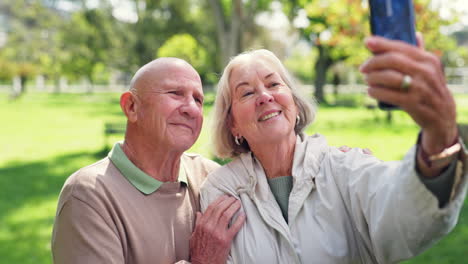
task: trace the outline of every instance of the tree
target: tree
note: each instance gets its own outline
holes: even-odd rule
[[[196,10],[190,0],[162,0],[158,1],[142,0],[134,0],[135,7],[138,18],[137,22],[130,27],[136,33],[134,41],[132,44],[133,55],[135,56],[134,61],[135,68],[140,66],[154,59],[155,54],[164,42],[172,36],[178,34],[186,33],[194,36],[198,36],[194,14]],[[199,23],[204,21],[198,21]]]
[[[108,72],[116,65],[118,65],[122,54],[125,54],[124,42],[121,36],[125,34],[124,30],[120,30],[118,23],[112,16],[109,10],[104,8],[98,9],[87,9],[74,13],[71,18],[65,26],[61,36],[62,42],[66,51],[62,57],[62,67],[63,71],[68,77],[77,79],[84,75],[91,83],[95,83],[98,76],[102,72],[102,68],[106,68]]]
[[[59,45],[55,36],[60,27],[60,14],[55,10],[46,6],[40,0],[18,0],[16,1],[2,1],[0,4],[0,14],[6,17],[7,24],[4,25],[7,33],[7,41],[0,51],[0,56],[13,65],[15,70],[14,75],[20,76],[21,82],[21,87],[18,95],[21,95],[25,90],[26,81],[35,75],[46,71],[41,59],[50,54]]]
[[[369,20],[367,1],[343,0],[328,1],[326,0],[295,0],[296,6],[288,6],[288,12],[292,13],[296,15],[301,11],[300,7],[304,9],[309,25],[301,29],[302,37],[311,42],[313,46],[318,52],[318,57],[314,67],[315,75],[315,96],[318,102],[326,104],[323,88],[326,81],[327,73],[332,65],[338,62],[343,61],[351,65],[360,65],[369,55],[363,44],[363,39],[370,34],[368,19]],[[455,22],[452,20],[441,19],[437,11],[429,8],[429,0],[414,0],[417,30],[423,33],[425,37],[427,49],[441,55],[455,48],[454,41],[450,38],[440,33],[440,27]]]
[[[14,76],[16,72],[15,66],[17,66],[12,62],[7,60],[0,57],[0,81],[11,81]]]
[[[206,74],[206,68],[205,63],[207,59],[207,53],[205,49],[199,45],[196,39],[192,36],[188,34],[179,34],[171,37],[159,48],[157,53],[157,57],[175,57],[183,59],[190,63],[197,71],[203,78]]]
[[[216,38],[218,47],[219,63],[220,67],[224,67],[232,56],[236,55],[243,51],[246,46],[244,39],[245,36],[251,36],[255,35],[255,24],[254,17],[260,12],[268,9],[272,0],[208,0],[216,25]]]
[[[309,22],[309,25],[301,30],[303,37],[311,42],[317,51],[317,59],[314,66],[315,76],[314,86],[315,88],[314,94],[316,99],[319,103],[326,103],[323,88],[326,81],[327,73],[332,66],[339,61],[348,60],[353,63],[367,55],[362,42],[364,36],[370,34],[367,23],[368,17],[366,12],[367,10],[360,1],[345,0],[331,1],[316,0],[314,1],[304,1],[303,6]]]

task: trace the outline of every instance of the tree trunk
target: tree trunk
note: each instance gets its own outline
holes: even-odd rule
[[[331,58],[328,53],[328,49],[320,45],[316,45],[319,51],[319,56],[315,64],[315,80],[314,84],[315,88],[314,94],[315,98],[319,104],[322,103],[327,103],[324,94],[324,87],[326,80],[326,76],[327,72],[332,64],[333,60]]]
[[[230,16],[229,23],[227,17],[224,12],[219,0],[209,0],[216,24],[216,34],[220,55],[219,60],[219,67],[224,68],[231,58],[241,52],[242,48],[241,30],[242,18],[242,6],[243,8],[242,0],[235,0],[231,1],[232,5],[231,8],[232,12]]]
[[[87,94],[93,94],[94,90],[94,81],[92,73],[90,73],[86,75],[86,79],[85,79],[83,84],[84,84],[86,91]]]
[[[54,93],[59,94],[61,93],[61,89],[60,78],[58,77],[56,77],[54,81]]]
[[[25,76],[20,76],[20,89],[17,95],[15,96],[19,97],[20,96],[26,92],[26,83],[28,78]]]
[[[386,120],[388,124],[391,124],[393,119],[392,111],[388,110],[387,111]]]
[[[335,100],[335,105],[338,100],[339,88],[341,81],[339,74],[336,70],[335,70],[333,74],[333,81],[332,79],[333,87],[333,92]]]

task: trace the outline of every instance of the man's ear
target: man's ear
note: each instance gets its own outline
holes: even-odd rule
[[[135,95],[130,92],[131,91],[126,91],[121,95],[120,100],[120,105],[127,118],[129,122],[133,122],[132,123],[137,121],[137,110],[138,106],[136,100]]]

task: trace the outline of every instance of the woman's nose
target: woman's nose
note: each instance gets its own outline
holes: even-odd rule
[[[273,102],[274,98],[267,90],[263,91],[262,91],[257,99],[257,105],[263,105],[265,103],[269,102]]]

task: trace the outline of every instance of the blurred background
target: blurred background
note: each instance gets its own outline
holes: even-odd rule
[[[210,150],[210,118],[217,80],[230,57],[248,49],[267,48],[276,53],[298,80],[305,95],[319,103],[318,119],[307,129],[307,134],[320,133],[325,135],[330,144],[369,148],[382,160],[400,159],[415,142],[418,128],[406,114],[400,111],[387,112],[376,109],[376,102],[368,97],[358,67],[369,55],[362,42],[369,33],[369,14],[367,0],[160,0],[1,0],[0,8],[0,263],[51,263],[50,240],[58,195],[65,180],[71,173],[104,157],[115,142],[123,138],[125,119],[119,107],[119,94],[126,89],[133,74],[140,66],[158,57],[171,56],[183,58],[192,64],[202,77],[206,99],[204,109],[205,121],[201,137],[190,151],[200,153],[219,162]],[[465,0],[415,0],[416,24],[425,37],[426,47],[440,57],[444,63],[447,81],[457,101],[459,123],[468,124],[468,6]],[[465,203],[458,225],[452,233],[422,255],[405,263],[465,263],[468,252],[468,207]]]

